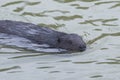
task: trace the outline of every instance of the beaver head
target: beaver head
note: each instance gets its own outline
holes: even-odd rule
[[[68,50],[73,51],[85,51],[86,49],[86,44],[83,40],[82,37],[76,34],[68,34],[64,35],[58,38],[58,47]]]

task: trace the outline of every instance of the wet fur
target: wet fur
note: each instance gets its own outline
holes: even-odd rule
[[[47,44],[51,46],[52,47],[65,49],[75,51],[84,51],[86,49],[86,45],[82,38],[76,34],[68,34],[63,32],[59,32],[51,29],[50,28],[42,27],[39,26],[31,23],[27,23],[18,21],[4,20],[0,20],[0,33],[4,33],[8,34],[15,35],[22,37],[23,37],[30,40],[34,43],[41,44]]]

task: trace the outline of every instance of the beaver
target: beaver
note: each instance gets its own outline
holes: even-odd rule
[[[45,27],[41,27],[37,25],[30,23],[18,21],[6,20],[0,20],[0,33],[3,33],[11,35],[16,35],[20,37],[22,37],[28,39],[34,43],[41,44],[46,44],[50,45],[51,48],[58,48],[65,49],[69,51],[85,51],[86,49],[86,44],[83,40],[82,37],[76,34],[70,34],[62,32],[56,31],[52,29]]]

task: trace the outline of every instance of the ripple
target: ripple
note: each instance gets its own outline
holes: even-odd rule
[[[10,73],[19,73],[24,71],[9,71],[11,72],[7,72]]]
[[[96,41],[108,36],[120,36],[120,32],[116,33],[104,33],[97,37],[92,40],[89,40],[87,43],[87,44],[91,44],[95,42]]]
[[[18,66],[12,66],[14,67],[4,68],[0,69],[0,72],[9,71],[9,70],[20,69],[22,67]]]
[[[114,5],[109,8],[110,9],[120,7],[120,1],[107,1],[103,2],[98,2],[94,4],[96,5],[100,5],[105,4],[116,3]]]
[[[110,58],[106,59],[108,61],[104,62],[99,62],[95,64],[120,64],[120,59],[114,58]]]
[[[94,22],[98,22],[104,20],[102,19],[96,19],[92,20],[85,20],[84,22],[80,22],[80,24],[92,24],[93,26],[97,26],[99,25],[94,23]]]
[[[108,26],[119,26],[116,24],[103,24],[101,25]]]
[[[12,11],[16,12],[20,12],[24,10],[24,7],[18,7],[14,10]]]
[[[84,18],[80,15],[74,15],[72,16],[58,16],[53,18],[56,20],[62,20],[67,21],[75,19]]]
[[[42,2],[31,2],[25,1],[26,5],[27,5],[31,6],[40,4]]]
[[[58,23],[54,24],[47,24],[41,23],[37,25],[41,26],[45,27],[43,26],[56,29],[60,27],[64,27],[66,25],[64,24],[56,24]]]
[[[6,7],[12,5],[23,3],[25,1],[13,1],[15,2],[10,2],[2,5],[1,7]]]
[[[15,59],[22,58],[29,57],[42,56],[47,54],[42,53],[44,54],[40,53],[42,54],[37,54],[25,55],[17,56],[9,58],[10,59]]]
[[[95,5],[107,4],[112,3],[116,3],[120,2],[120,1],[106,1],[102,2],[96,2]]]
[[[69,11],[57,10],[48,10],[41,12],[44,13],[48,13],[59,12],[64,14],[69,13],[71,13]]]
[[[51,71],[48,73],[60,73],[60,71]]]
[[[41,67],[37,67],[37,69],[45,69],[54,68],[54,66],[45,66]]]
[[[102,31],[102,29],[93,29],[96,31]]]
[[[88,7],[81,6],[78,4],[71,4],[71,6],[73,6],[77,9],[82,9],[85,10],[90,8]]]
[[[85,61],[81,62],[72,62],[75,64],[87,64],[97,62],[95,61]]]
[[[100,1],[98,0],[81,0],[80,1],[87,2],[91,2]]]
[[[60,3],[68,3],[76,1],[77,0],[53,0]]]
[[[29,15],[29,16],[38,17],[44,17],[48,16],[42,13],[37,13],[29,12],[25,12],[20,15],[24,16]]]
[[[77,1],[86,2],[91,2],[100,1],[98,0],[53,0],[60,3],[68,3]]]
[[[91,78],[99,78],[104,76],[101,75],[95,75],[93,76],[89,77]]]
[[[117,18],[114,18],[110,19],[96,19],[90,20],[86,20],[83,22],[78,23],[81,24],[90,24],[94,26],[100,26],[96,23],[94,22],[101,22],[103,24],[101,25],[113,26],[117,26],[119,25],[112,24],[108,24],[108,22],[118,21],[117,20],[119,19]]]
[[[111,7],[110,8],[110,9],[120,7],[120,2],[117,4],[116,4]]]
[[[99,50],[108,50],[110,48],[102,48]]]
[[[95,63],[98,64],[120,64],[120,62],[97,62],[99,63]]]
[[[12,5],[20,4],[21,3],[25,3],[25,5],[27,5],[31,6],[40,4],[42,2],[34,2],[22,1],[15,1],[13,2],[9,2],[7,3],[2,5],[1,7],[6,7]]]
[[[71,62],[71,60],[60,60],[62,61],[58,61],[61,62]]]

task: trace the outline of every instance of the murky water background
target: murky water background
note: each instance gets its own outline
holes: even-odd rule
[[[55,80],[119,80],[120,78],[120,1],[118,0],[0,0],[0,19],[3,20],[7,19],[14,20],[18,20],[32,23],[44,26],[50,27],[59,31],[61,31],[69,33],[75,33],[81,35],[85,40],[87,42],[88,48],[85,52],[81,52],[70,54],[64,54],[34,53],[31,51],[13,46],[4,45],[0,45],[0,80]]]

